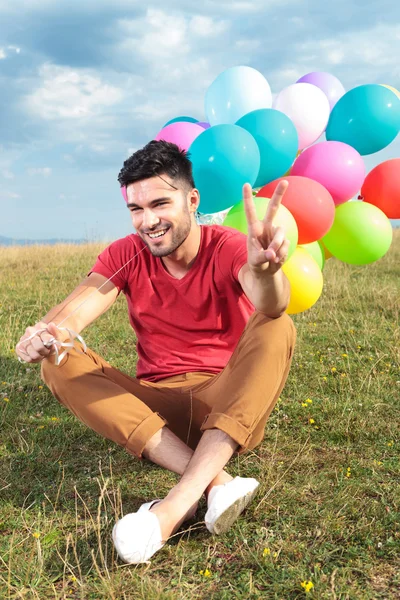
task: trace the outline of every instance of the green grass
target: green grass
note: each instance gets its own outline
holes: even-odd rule
[[[281,398],[268,423],[262,446],[228,463],[230,473],[256,477],[263,482],[257,499],[226,535],[212,538],[204,527],[204,502],[196,518],[155,556],[150,565],[124,566],[116,557],[111,541],[111,530],[117,516],[137,509],[142,502],[166,493],[177,480],[175,475],[125,454],[123,450],[86,429],[55,401],[40,379],[38,365],[18,364],[13,348],[27,326],[35,323],[78,284],[93,264],[101,245],[0,249],[0,330],[0,598],[48,599],[52,598],[173,600],[182,599],[265,599],[290,600],[300,598],[367,600],[400,598],[399,451],[400,346],[399,313],[400,238],[398,232],[390,251],[380,262],[364,267],[350,267],[332,259],[326,263],[324,294],[314,308],[294,317],[298,332],[298,342],[290,376]],[[111,310],[84,332],[85,341],[115,366],[133,375],[135,368],[134,336],[127,319],[125,300],[121,296]],[[314,586],[308,593],[300,584],[310,580]]]

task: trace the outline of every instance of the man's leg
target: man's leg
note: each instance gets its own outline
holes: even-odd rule
[[[167,539],[179,526],[197,503],[204,492],[212,486],[224,483],[233,479],[222,471],[237,447],[237,443],[225,433],[217,429],[213,429],[204,432],[199,443],[190,460],[179,483],[170,491],[166,498],[152,507],[150,511],[155,513],[159,520],[163,540]]]

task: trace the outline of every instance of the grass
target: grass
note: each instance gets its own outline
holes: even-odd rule
[[[391,250],[381,261],[365,267],[350,267],[332,259],[326,263],[324,294],[314,308],[294,317],[299,335],[292,371],[281,398],[267,425],[264,442],[255,451],[231,460],[230,473],[256,477],[263,482],[258,497],[227,535],[210,537],[203,524],[204,506],[186,530],[175,536],[149,565],[125,566],[116,558],[111,541],[111,529],[118,515],[136,510],[142,502],[166,493],[177,480],[175,475],[125,454],[123,450],[86,429],[56,402],[40,380],[39,365],[18,364],[13,349],[21,334],[71,291],[89,270],[102,246],[98,245],[0,249],[0,330],[0,599],[143,599],[147,600],[258,599],[294,600],[300,598],[367,600],[400,598],[399,452],[400,360],[399,297],[400,232],[396,232]],[[86,342],[115,366],[133,375],[135,368],[134,336],[127,319],[125,301],[123,297],[83,334]]]

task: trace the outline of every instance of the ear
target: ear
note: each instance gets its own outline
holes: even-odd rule
[[[199,204],[200,204],[200,195],[199,191],[195,188],[193,188],[189,193],[188,195],[189,207],[190,212],[195,214],[197,212]]]

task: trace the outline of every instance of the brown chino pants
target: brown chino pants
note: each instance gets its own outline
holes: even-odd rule
[[[263,438],[265,424],[284,386],[289,372],[296,336],[295,326],[289,316],[285,314],[276,319],[271,319],[256,311],[249,320],[233,354],[226,367],[217,375],[201,372],[192,372],[167,378],[153,383],[131,377],[114,368],[89,348],[84,355],[72,349],[59,366],[55,366],[53,356],[43,360],[41,370],[42,378],[55,397],[84,423],[98,433],[124,447],[131,454],[140,457],[148,441],[164,424],[192,449],[196,447],[204,430],[215,428],[222,430],[237,442],[239,452],[254,448]]]

